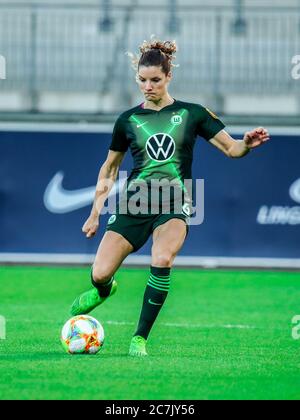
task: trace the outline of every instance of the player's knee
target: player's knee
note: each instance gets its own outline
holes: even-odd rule
[[[172,267],[174,259],[174,255],[170,252],[166,251],[167,252],[154,253],[153,256],[152,261],[152,265],[155,267]]]
[[[93,269],[93,280],[97,283],[102,284],[100,283],[104,283],[110,280],[114,274],[109,267],[101,266],[94,266]]]

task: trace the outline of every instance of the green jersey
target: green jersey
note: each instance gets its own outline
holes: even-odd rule
[[[115,125],[110,150],[120,152],[126,152],[130,149],[134,162],[134,167],[128,181],[128,185],[126,189],[127,199],[133,194],[132,187],[142,181],[149,185],[154,180],[167,180],[180,186],[181,191],[185,192],[184,181],[192,179],[193,148],[199,135],[208,141],[226,127],[212,112],[200,105],[175,100],[174,103],[158,111],[146,109],[141,105],[123,113],[118,119]],[[189,199],[185,198],[185,202]]]

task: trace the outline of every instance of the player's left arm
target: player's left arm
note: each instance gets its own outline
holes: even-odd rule
[[[261,127],[245,133],[244,140],[236,140],[231,137],[225,130],[220,131],[215,137],[210,140],[211,145],[212,144],[220,150],[226,155],[231,158],[241,158],[247,155],[251,150],[256,148],[264,144],[270,140],[270,136],[268,131],[264,128]]]

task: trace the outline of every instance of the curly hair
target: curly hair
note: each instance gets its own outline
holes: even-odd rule
[[[152,35],[150,41],[145,40],[138,50],[140,50],[140,54],[127,53],[131,59],[133,69],[138,72],[139,68],[142,66],[150,67],[151,66],[155,66],[162,67],[162,71],[167,75],[168,75],[173,67],[177,67],[179,66],[172,63],[176,57],[174,54],[179,50],[175,41],[163,41],[156,39],[154,35]]]

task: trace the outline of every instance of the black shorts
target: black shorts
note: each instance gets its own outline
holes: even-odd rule
[[[140,214],[136,216],[131,214],[116,214],[109,219],[107,226],[106,231],[113,231],[120,234],[133,246],[135,252],[142,248],[157,227],[164,224],[170,220],[175,219],[179,219],[185,221],[187,228],[187,236],[189,232],[189,217],[183,214],[169,214],[147,215],[142,215]]]

